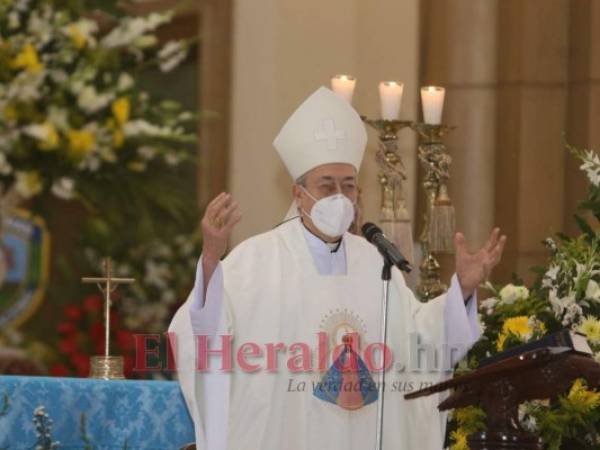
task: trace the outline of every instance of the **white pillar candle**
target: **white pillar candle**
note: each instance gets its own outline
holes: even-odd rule
[[[352,102],[353,93],[355,88],[356,78],[349,75],[335,75],[331,80],[331,84],[332,90],[342,97],[350,103]]]
[[[445,89],[441,87],[431,86],[421,87],[421,96],[424,122],[433,125],[439,125],[441,122],[443,108],[445,93]]]
[[[381,117],[385,120],[396,120],[399,118],[399,114],[403,92],[403,83],[399,83],[394,81],[383,81],[379,83],[379,90],[381,109]]]

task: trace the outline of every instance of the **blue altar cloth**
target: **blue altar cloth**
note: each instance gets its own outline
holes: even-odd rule
[[[140,380],[111,381],[70,378],[0,376],[0,410],[3,403],[3,396],[7,394],[9,403],[5,415],[0,416],[0,449],[15,450],[32,450],[37,440],[33,419],[34,410],[39,406],[43,406],[53,422],[51,435],[53,441],[60,441],[59,449],[84,449],[84,443],[80,429],[81,413],[85,413],[87,434],[94,450],[119,449],[138,450],[176,450],[194,441],[193,425],[177,382]]]

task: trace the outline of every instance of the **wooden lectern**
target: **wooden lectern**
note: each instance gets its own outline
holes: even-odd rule
[[[576,378],[584,378],[591,388],[600,386],[600,365],[591,356],[575,351],[568,347],[546,347],[520,354],[486,366],[439,384],[405,395],[405,399],[412,399],[433,394],[454,388],[454,392],[438,406],[441,411],[473,405],[480,406],[487,415],[487,431],[469,435],[467,440],[471,450],[542,450],[541,438],[520,428],[518,418],[518,407],[521,402],[537,399],[551,399],[567,392]]]

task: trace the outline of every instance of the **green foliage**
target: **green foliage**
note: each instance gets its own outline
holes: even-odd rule
[[[481,359],[522,343],[537,339],[543,334],[553,333],[566,328],[586,334],[596,360],[600,361],[600,237],[597,223],[592,221],[600,219],[600,157],[593,150],[580,150],[566,144],[567,149],[582,162],[581,168],[590,184],[587,198],[579,206],[580,213],[574,218],[582,234],[572,237],[561,233],[543,242],[549,253],[547,266],[532,268],[538,278],[529,289],[522,286],[522,281],[515,277],[513,283],[502,287],[487,285],[492,297],[481,302],[481,317],[484,329],[482,337],[473,347],[456,372],[460,373],[477,367]],[[519,411],[521,425],[524,429],[541,434],[547,450],[600,450],[600,394],[587,388],[583,380],[577,380],[568,393],[550,401],[534,401],[522,405]],[[456,413],[449,427],[452,434],[451,449],[467,450],[466,436],[478,428],[462,422]],[[474,422],[478,427],[482,422]]]
[[[530,413],[537,423],[537,428],[549,450],[560,450],[564,442],[569,442],[569,449],[574,445],[582,449],[595,449],[600,448],[598,429],[600,417],[600,410],[597,405],[600,400],[600,394],[585,389],[585,384],[578,379],[572,388],[570,393],[559,397],[551,407],[539,404],[532,407]]]
[[[36,354],[60,374],[86,372],[80,363],[95,349],[78,333],[62,333],[58,330],[72,328],[67,312],[81,314],[81,305],[96,287],[81,286],[80,276],[99,273],[101,257],[113,257],[120,276],[135,276],[139,284],[123,290],[124,300],[117,302],[114,312],[130,330],[165,329],[172,309],[193,280],[199,242],[196,232],[199,213],[195,196],[197,114],[187,111],[173,98],[160,98],[145,90],[139,78],[149,70],[167,73],[185,59],[191,41],[170,41],[162,44],[157,37],[157,30],[172,19],[174,11],[132,17],[125,13],[120,2],[109,0],[0,0],[0,201],[14,194],[19,202],[44,219],[60,244],[52,247],[52,286],[49,296],[53,307],[64,306],[65,316],[57,328],[45,318],[38,328],[40,334],[56,336],[55,348],[70,348],[70,353],[61,350],[50,357]],[[102,27],[96,23],[96,9],[102,11]]]
[[[128,189],[122,203],[132,200],[135,207],[149,200],[134,194],[142,187],[166,185],[171,180],[163,175],[193,160],[194,133],[185,128],[197,118],[172,100],[158,101],[140,87],[137,78],[141,72],[153,67],[169,71],[184,59],[189,43],[172,41],[160,46],[155,33],[158,27],[172,19],[173,12],[153,13],[145,17],[113,17],[113,27],[103,33],[96,22],[83,15],[83,3],[75,1],[61,2],[37,0],[19,0],[6,6],[6,14],[0,17],[0,141],[0,182],[4,195],[8,192],[33,200],[32,209],[43,214],[50,197],[79,201],[98,210],[104,206],[99,196],[109,190]],[[153,203],[173,214],[181,210],[181,205],[172,205],[162,201]]]
[[[486,414],[481,408],[473,406],[462,408],[456,411],[455,414],[456,419],[459,425],[466,434],[471,434],[485,429],[486,428],[485,424]]]

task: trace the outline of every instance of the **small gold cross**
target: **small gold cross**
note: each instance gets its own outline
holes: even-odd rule
[[[123,278],[113,277],[112,262],[110,258],[104,258],[102,262],[104,277],[82,277],[82,283],[93,283],[97,284],[99,288],[104,295],[104,311],[105,333],[105,357],[110,355],[109,347],[110,343],[110,320],[111,294],[115,291],[119,284],[130,284],[136,281],[132,278]],[[100,284],[104,282],[104,286]]]

